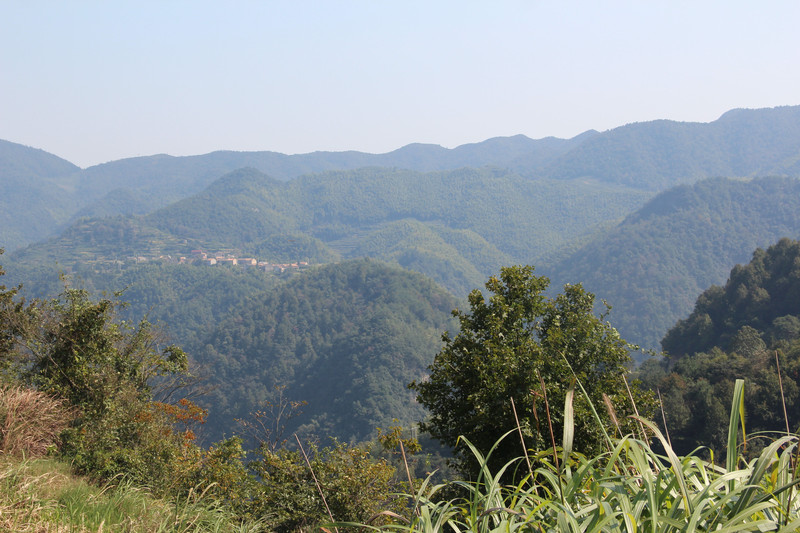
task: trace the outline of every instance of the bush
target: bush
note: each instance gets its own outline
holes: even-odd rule
[[[276,532],[290,532],[309,529],[324,522],[329,522],[331,514],[335,520],[352,522],[366,521],[384,509],[395,509],[396,505],[401,504],[394,496],[399,487],[394,480],[395,469],[382,460],[375,460],[365,449],[336,442],[333,446],[320,449],[313,444],[308,451],[308,465],[302,451],[280,448],[276,452],[262,447],[260,460],[250,464],[259,481],[252,503],[252,514],[263,520]],[[320,489],[325,496],[324,501],[320,493]]]

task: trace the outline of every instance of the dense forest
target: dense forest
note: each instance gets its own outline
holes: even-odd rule
[[[692,313],[669,330],[662,342],[666,358],[649,361],[640,369],[641,376],[651,387],[660,389],[668,428],[676,450],[686,453],[701,445],[718,451],[724,448],[727,430],[725,419],[735,380],[741,378],[746,382],[745,406],[748,417],[748,431],[752,434],[796,431],[800,424],[800,288],[800,241],[782,239],[775,245],[755,251],[749,264],[734,266],[724,286],[713,285],[699,296]],[[759,450],[763,442],[756,439],[750,445],[752,450]]]
[[[211,403],[227,418],[249,400],[256,410],[243,418],[242,434],[256,438],[246,464],[244,442],[238,435],[200,448],[195,432],[210,414],[184,395],[195,387],[199,369],[178,346],[164,343],[147,320],[118,322],[119,303],[107,298],[91,300],[87,291],[67,288],[54,300],[21,300],[17,289],[0,285],[0,407],[3,454],[57,453],[75,470],[112,484],[120,478],[171,500],[191,499],[195,507],[177,506],[172,519],[247,530],[292,531],[337,520],[395,528],[400,522],[417,524],[428,512],[451,525],[463,522],[489,498],[504,505],[492,513],[518,523],[557,523],[565,513],[580,511],[590,524],[627,517],[627,521],[675,523],[699,520],[713,524],[782,524],[794,529],[797,509],[785,506],[795,483],[788,465],[796,440],[800,335],[800,242],[784,238],[770,249],[757,249],[750,264],[734,268],[725,287],[712,287],[699,298],[694,312],[664,337],[667,359],[649,361],[638,370],[642,382],[625,380],[631,348],[604,317],[594,315],[594,295],[569,284],[555,298],[544,295],[549,281],[529,267],[506,267],[486,282],[487,295],[476,289],[469,294],[469,312],[455,311],[458,332],[426,345],[422,324],[444,319],[430,329],[453,327],[444,310],[455,302],[445,291],[421,276],[366,259],[301,271],[235,310],[204,340],[225,349],[225,355],[212,350],[200,356],[220,383],[242,385]],[[393,451],[417,453],[418,442],[387,418],[413,401],[402,388],[392,389],[388,376],[413,376],[412,388],[433,415],[421,428],[459,450],[454,490],[467,488],[474,498],[454,497],[410,475],[403,479]],[[319,446],[313,437],[348,431],[353,442],[371,438],[364,432],[382,423],[371,443]],[[625,513],[634,498],[659,502],[648,515]],[[396,495],[417,485],[427,495],[412,506]],[[656,396],[641,387],[656,390],[665,418],[661,431],[652,423]],[[297,392],[330,404],[320,410],[291,399]],[[531,413],[514,409],[540,385]],[[427,352],[442,346],[427,373],[422,367]],[[277,385],[261,399],[252,397],[263,383]],[[533,453],[519,458],[517,432]],[[303,407],[310,407],[311,422],[293,421]],[[285,431],[297,433],[298,450],[282,439]],[[514,439],[501,437],[514,416]],[[689,502],[676,497],[675,483],[692,486],[680,489]],[[619,415],[638,413],[623,429]],[[126,500],[132,490],[108,485]],[[605,502],[602,514],[594,511],[598,498]],[[564,437],[556,447],[554,425]],[[733,397],[729,418],[723,405]],[[481,477],[494,476],[490,487]]]
[[[286,245],[297,235],[302,240],[293,259],[319,263],[333,259],[369,256],[392,261],[430,276],[457,295],[463,295],[506,262],[526,262],[587,239],[600,226],[610,224],[645,201],[646,195],[640,191],[595,183],[577,187],[570,182],[528,179],[498,169],[465,169],[436,173],[374,168],[322,174],[281,183],[254,169],[240,169],[218,179],[203,192],[142,217],[114,217],[80,220],[54,239],[16,251],[9,262],[9,275],[16,276],[12,263],[73,265],[91,260],[123,260],[131,256],[185,256],[193,249],[232,249],[245,256],[264,253],[260,258],[274,261],[287,255]]]
[[[612,305],[612,320],[625,338],[651,349],[657,349],[661,338],[678,319],[689,313],[697,296],[712,284],[722,284],[732,266],[747,261],[754,248],[768,246],[783,237],[800,237],[800,181],[794,178],[769,178],[742,180],[716,178],[674,188],[658,195],[611,230],[551,267],[542,267],[558,284],[581,282]]]
[[[438,349],[442,332],[453,328],[449,313],[457,304],[448,293],[424,277],[371,260],[356,260],[322,267],[312,273],[300,275],[271,291],[242,301],[201,339],[194,354],[198,362],[204,366],[215,389],[204,402],[212,410],[205,430],[215,437],[232,430],[230,422],[233,418],[243,419],[260,408],[265,401],[273,401],[276,388],[288,399],[307,402],[302,414],[287,425],[286,431],[321,437],[334,436],[346,441],[368,440],[375,435],[375,428],[391,425],[393,418],[408,428],[425,414],[406,387],[408,383],[423,376],[432,356]]]

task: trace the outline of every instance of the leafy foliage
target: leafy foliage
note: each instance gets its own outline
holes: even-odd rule
[[[400,488],[394,481],[394,468],[381,460],[373,460],[368,451],[362,448],[335,442],[332,446],[321,449],[313,443],[308,451],[283,448],[276,451],[261,448],[259,460],[251,462],[251,468],[260,480],[251,504],[251,513],[262,518],[277,532],[290,532],[307,529],[318,524],[332,521],[363,522],[380,512],[393,509],[400,510],[391,495]]]
[[[663,361],[650,361],[640,369],[643,381],[651,388],[660,390],[668,430],[676,450],[684,454],[702,445],[715,452],[725,448],[725,398],[731,394],[736,379],[743,379],[747,382],[745,404],[750,414],[748,424],[751,432],[787,432],[796,430],[800,424],[800,330],[796,327],[800,320],[800,242],[783,239],[767,249],[757,249],[750,264],[734,266],[724,287],[712,286],[698,298],[695,309],[689,317],[678,322],[665,337],[662,344],[670,357]],[[761,450],[761,442],[750,443],[750,454]]]
[[[678,456],[655,426],[642,420],[654,434],[666,454],[661,454],[647,442],[629,436],[610,440],[609,452],[590,456],[572,454],[565,466],[546,462],[515,485],[502,484],[503,472],[515,468],[515,460],[492,470],[489,455],[482,454],[470,441],[464,441],[479,466],[478,480],[457,483],[464,497],[452,499],[445,496],[446,485],[425,485],[416,493],[407,496],[415,512],[402,523],[396,522],[372,530],[429,533],[444,531],[577,531],[590,533],[612,531],[630,532],[795,531],[800,527],[800,508],[797,501],[797,469],[795,463],[798,441],[796,434],[770,440],[761,454],[749,461],[738,454],[739,424],[744,425],[741,408],[744,383],[737,381],[729,416],[727,463],[720,467],[693,454]],[[502,448],[500,440],[492,449]]]
[[[443,335],[445,346],[436,357],[427,379],[410,385],[418,394],[418,400],[430,410],[432,417],[421,426],[437,439],[454,448],[463,435],[481,451],[489,450],[500,435],[515,427],[518,419],[527,449],[540,451],[551,447],[551,436],[547,423],[551,421],[556,436],[565,431],[565,418],[552,407],[563,404],[574,387],[573,377],[590,387],[592,403],[601,405],[603,393],[609,397],[620,421],[633,412],[624,381],[630,359],[629,346],[608,323],[593,315],[594,297],[580,286],[566,286],[563,293],[551,299],[544,295],[549,279],[534,275],[532,266],[502,268],[499,277],[491,277],[487,283],[488,297],[476,290],[469,295],[470,312],[453,311],[461,324],[457,336]],[[575,448],[586,453],[596,453],[604,447],[603,430],[594,421],[590,405],[579,402],[575,407]],[[518,456],[520,443],[506,439],[494,451],[490,463],[499,466]],[[480,472],[469,451],[456,447],[460,468],[474,477]],[[639,412],[649,417],[653,408],[652,398],[633,387]],[[611,414],[606,414],[603,422],[611,426]],[[516,403],[517,412],[512,411],[511,399]]]
[[[186,373],[188,367],[187,357],[181,349],[173,345],[159,347],[157,338],[145,320],[134,327],[114,321],[115,302],[109,299],[92,302],[85,291],[67,288],[59,299],[48,302],[38,302],[34,309],[33,325],[19,341],[30,353],[30,365],[25,374],[27,380],[39,390],[62,398],[80,411],[71,427],[62,434],[62,452],[71,457],[77,470],[106,479],[125,473],[140,483],[166,482],[175,475],[171,470],[180,453],[179,436],[172,431],[169,419],[154,410],[151,404],[153,380],[161,376]]]
[[[102,480],[123,480],[122,485],[146,486],[155,493],[194,502],[202,514],[216,510],[227,512],[224,523],[233,512],[243,524],[266,525],[272,531],[290,531],[332,520],[332,512],[343,520],[363,520],[394,501],[391,495],[396,489],[395,470],[385,460],[374,459],[366,448],[336,443],[327,449],[311,445],[309,458],[302,447],[298,453],[281,444],[276,446],[262,445],[256,455],[261,458],[247,464],[241,438],[228,438],[204,450],[195,445],[195,426],[203,423],[208,412],[184,397],[175,403],[154,401],[154,385],[164,376],[187,373],[188,357],[177,346],[163,346],[147,321],[133,325],[116,319],[117,302],[108,298],[92,301],[86,291],[67,288],[58,299],[32,302],[19,321],[3,322],[7,349],[28,357],[22,377],[42,391],[0,388],[0,437],[6,452],[19,451],[15,443],[27,438],[29,447],[55,443],[54,433],[69,425],[60,435],[59,450],[77,471]],[[172,530],[184,530],[183,513],[176,509]],[[364,284],[373,283],[365,278],[380,271],[356,270]],[[14,304],[14,293],[3,288],[4,302]],[[63,400],[48,399],[43,392],[60,396]],[[33,414],[31,405],[48,410]],[[380,286],[370,295],[382,298]],[[34,421],[38,422],[37,431],[30,430]],[[196,516],[198,523],[205,523],[205,517]]]

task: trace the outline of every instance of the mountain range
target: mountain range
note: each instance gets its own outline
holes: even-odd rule
[[[216,378],[214,432],[231,432],[223,423],[258,407],[276,385],[310,403],[308,418],[296,424],[310,432],[340,429],[339,438],[364,439],[372,426],[397,418],[408,421],[422,414],[402,387],[421,374],[437,350],[436,333],[448,328],[448,311],[507,264],[532,264],[551,279],[554,292],[566,283],[581,283],[613,307],[608,318],[625,339],[654,350],[670,326],[688,315],[697,296],[712,284],[721,284],[734,264],[747,261],[755,248],[800,235],[800,106],[755,110],[734,110],[707,124],[660,121],[632,124],[604,132],[589,131],[572,139],[504,137],[451,149],[417,143],[386,154],[320,152],[293,156],[267,152],[221,152],[189,157],[156,156],[128,159],[84,169],[41,151],[0,140],[0,245],[11,252],[2,257],[10,282],[24,282],[29,295],[52,294],[58,287],[58,271],[72,272],[73,279],[94,291],[127,289],[131,313],[161,322]],[[309,264],[283,272],[202,266],[191,259],[201,253],[275,263]],[[343,371],[335,386],[323,383],[330,369]],[[347,396],[337,404],[319,391]],[[358,413],[346,421],[342,413]]]
[[[0,243],[9,251],[59,232],[65,224],[81,216],[145,213],[201,191],[222,174],[244,167],[255,168],[277,180],[289,180],[306,174],[371,167],[396,168],[423,172],[471,167],[497,166],[531,179],[583,179],[623,185],[653,192],[706,177],[742,177],[762,175],[797,175],[800,170],[800,106],[753,110],[731,110],[712,123],[686,123],[662,120],[627,125],[604,132],[589,131],[570,139],[548,138],[533,140],[521,135],[495,138],[450,149],[434,145],[412,144],[385,154],[369,154],[358,152],[316,152],[308,154],[288,155],[272,152],[240,152],[222,151],[196,156],[176,157],[161,155],[123,159],[83,169],[44,151],[0,140],[0,212],[5,213],[0,231]]]

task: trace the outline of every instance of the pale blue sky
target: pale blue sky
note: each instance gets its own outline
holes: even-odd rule
[[[48,150],[83,167],[125,157],[163,153],[188,156],[223,149],[300,153],[321,150],[389,151],[415,141],[451,146],[507,135],[572,137],[588,129],[605,130],[631,122],[658,119],[709,122],[730,108],[800,105],[800,1],[484,1],[226,1],[79,1],[0,0],[0,138]]]

